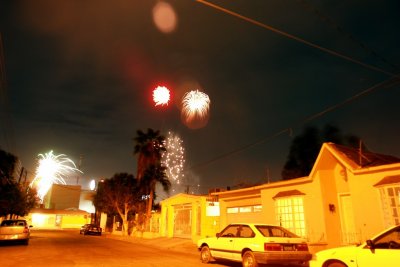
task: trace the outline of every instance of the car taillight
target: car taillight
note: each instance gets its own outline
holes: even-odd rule
[[[269,243],[264,243],[264,251],[282,251],[282,247],[281,244]]]
[[[25,225],[23,232],[24,233],[28,233],[29,232],[29,228],[26,226]]]
[[[308,251],[308,245],[304,243],[300,244],[297,244],[296,248],[297,246],[297,251]]]

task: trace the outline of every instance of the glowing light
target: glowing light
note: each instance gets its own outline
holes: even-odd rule
[[[153,99],[155,103],[155,106],[160,105],[168,105],[168,103],[170,99],[170,92],[168,88],[164,86],[159,86],[153,90]]]
[[[95,189],[96,185],[95,180],[92,179],[90,182],[89,186],[90,190],[94,191],[93,190]]]
[[[185,161],[184,156],[184,149],[182,145],[183,142],[178,135],[169,132],[167,137],[165,141],[166,152],[162,156],[162,163],[167,169],[167,175],[171,182],[179,185],[184,178],[184,165]]]
[[[38,165],[36,171],[35,177],[31,183],[31,186],[35,186],[38,191],[38,195],[42,202],[43,202],[44,197],[53,184],[66,184],[64,178],[70,173],[75,171],[82,172],[76,168],[76,166],[72,160],[68,158],[63,154],[58,155],[54,155],[52,150],[49,152],[44,154],[38,154],[39,158]]]
[[[198,117],[201,119],[207,116],[209,110],[210,100],[208,95],[198,90],[194,90],[185,94],[182,101],[183,106],[183,110],[182,111],[185,118],[187,122],[191,122],[194,118]]]
[[[177,23],[177,18],[176,14],[174,10],[170,4],[165,2],[158,2],[153,9],[153,20],[156,26],[161,32],[165,33],[169,33],[174,31],[176,27]]]

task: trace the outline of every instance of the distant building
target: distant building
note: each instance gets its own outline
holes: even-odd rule
[[[81,185],[69,185],[53,184],[51,188],[44,198],[43,205],[44,208],[49,209],[79,209],[79,205],[81,192]]]
[[[31,210],[31,211],[27,217],[28,222],[36,228],[53,229],[79,229],[83,224],[92,223],[95,210],[92,202],[94,191],[82,190],[80,185],[69,185],[53,184],[51,188],[44,198],[43,203],[40,208]]]

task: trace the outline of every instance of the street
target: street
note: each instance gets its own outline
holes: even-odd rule
[[[57,231],[33,230],[31,233],[31,239],[28,246],[20,244],[0,244],[0,266],[5,267],[24,266],[41,267],[64,266],[141,266],[145,267],[154,266],[181,266],[190,267],[201,266],[205,267],[207,265],[200,263],[198,251],[188,252],[181,252],[174,250],[163,249],[152,246],[128,242],[102,236],[85,236],[79,234],[79,230]],[[208,266],[242,266],[234,262],[227,265],[211,264]]]
[[[174,248],[167,246],[164,248],[159,243],[156,245],[148,239],[135,239],[131,242],[118,237],[112,237],[111,235],[93,236],[80,235],[78,230],[31,230],[31,238],[28,246],[18,243],[0,243],[0,267],[7,267],[23,266],[30,267],[50,267],[57,266],[66,267],[72,266],[87,267],[94,266],[98,267],[105,266],[119,266],[154,267],[171,266],[194,267],[217,267],[221,266],[230,267],[240,267],[242,263],[230,262],[212,262],[207,265],[202,263],[199,258],[199,253],[194,244],[193,247],[186,245],[178,245]],[[170,242],[167,238],[164,242]],[[288,264],[284,267],[290,267]]]

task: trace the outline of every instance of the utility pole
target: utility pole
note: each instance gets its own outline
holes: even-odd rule
[[[83,159],[83,155],[81,154],[79,159],[78,166],[77,166],[79,171],[77,175],[77,177],[76,184],[79,185],[79,180],[82,172],[81,171],[82,163]]]

